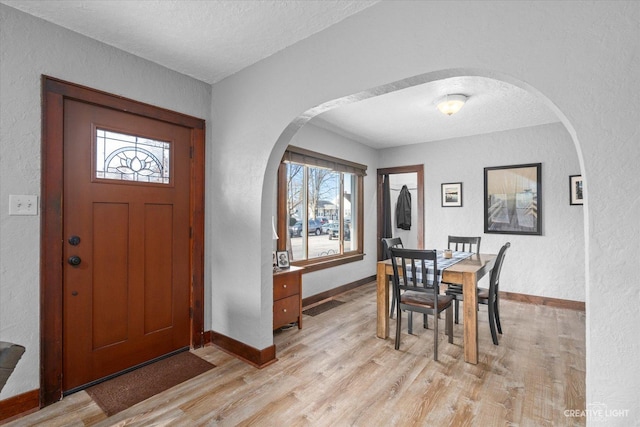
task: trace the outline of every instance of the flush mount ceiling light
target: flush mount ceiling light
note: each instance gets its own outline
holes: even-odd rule
[[[453,94],[449,95],[446,95],[437,102],[437,108],[443,113],[450,116],[458,112],[462,108],[466,101],[468,97],[464,95],[460,94]]]

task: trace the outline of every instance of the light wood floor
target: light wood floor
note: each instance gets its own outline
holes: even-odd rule
[[[498,346],[492,345],[485,306],[481,306],[479,316],[479,364],[474,366],[463,362],[462,325],[454,325],[455,344],[447,344],[442,318],[438,363],[433,361],[433,330],[423,330],[416,315],[413,337],[407,334],[404,320],[401,348],[396,352],[392,338],[382,340],[375,337],[375,282],[335,298],[347,302],[316,317],[305,316],[303,330],[295,328],[274,334],[279,362],[260,370],[252,367],[211,346],[195,350],[195,354],[217,365],[213,370],[108,418],[84,391],[68,396],[58,403],[14,421],[8,425],[80,426],[84,425],[155,426],[387,426],[551,426],[584,425],[585,419],[565,417],[565,409],[585,409],[585,331],[584,312],[501,300],[501,313],[504,333]],[[391,319],[391,329],[395,331],[395,321]]]

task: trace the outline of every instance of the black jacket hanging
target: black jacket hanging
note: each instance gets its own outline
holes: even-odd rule
[[[396,208],[396,224],[397,228],[406,230],[410,230],[411,226],[411,195],[406,185],[403,186],[398,197]]]

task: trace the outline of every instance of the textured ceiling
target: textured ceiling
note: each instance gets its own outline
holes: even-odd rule
[[[530,93],[511,84],[489,78],[470,76],[449,78],[428,83],[370,98],[325,112],[315,117],[312,123],[320,127],[328,129],[375,148],[381,148],[441,140],[520,128],[556,122],[558,118],[551,110]],[[469,97],[459,113],[447,117],[436,108],[437,101],[447,94],[463,94]]]
[[[197,79],[213,84],[374,4],[378,1],[314,0],[207,1],[175,0],[116,1],[112,0],[0,0],[2,3]],[[360,101],[328,111],[315,118],[312,123],[376,148],[381,148],[447,139],[531,126],[558,121],[557,117],[533,95],[512,85],[491,79],[474,77],[458,77],[425,84]],[[459,113],[450,117],[438,112],[434,102],[446,93],[462,93],[471,97]]]
[[[38,17],[208,83],[214,83],[334,24],[374,4],[378,1],[317,0],[291,1],[263,0],[257,1],[185,0],[0,0],[4,4]]]

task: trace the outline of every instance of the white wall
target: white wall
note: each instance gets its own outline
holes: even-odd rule
[[[558,123],[528,128],[382,150],[379,151],[381,167],[403,166],[407,161],[424,164],[425,178],[425,248],[443,248],[446,244],[448,235],[481,236],[481,252],[496,253],[505,242],[512,242],[502,271],[501,290],[506,291],[578,301],[585,301],[584,233],[583,206],[569,206],[569,176],[581,173],[578,158],[572,140],[563,125]],[[542,163],[542,236],[484,234],[484,167],[515,165],[527,163]],[[446,182],[462,182],[463,207],[441,207],[441,184]]]
[[[530,90],[556,111],[574,142],[587,189],[585,216],[587,335],[587,402],[604,402],[609,409],[630,409],[635,420],[640,416],[637,392],[640,387],[640,366],[631,362],[640,358],[640,325],[635,320],[640,296],[637,271],[640,248],[640,200],[637,196],[640,122],[638,92],[640,3],[632,1],[604,2],[381,2],[214,85],[211,99],[208,86],[0,5],[0,179],[0,308],[0,338],[27,344],[27,352],[0,396],[0,400],[38,387],[39,218],[8,217],[8,194],[39,194],[40,128],[39,75],[43,73],[211,120],[208,127],[207,175],[206,288],[209,299],[211,328],[260,349],[272,344],[271,220],[276,169],[281,156],[299,126],[315,113],[311,112],[290,126],[292,121],[314,107],[336,99],[351,103],[350,95],[397,82],[398,87],[459,75],[478,75],[497,78]],[[629,418],[609,419],[611,425],[629,425]],[[457,31],[448,31],[453,21]],[[376,203],[364,201],[370,209]],[[394,88],[383,86],[380,93]]]
[[[244,220],[243,230],[233,232],[237,242],[254,240],[259,234],[261,247],[230,243],[228,247],[213,248],[212,288],[215,295],[212,326],[260,349],[272,343],[269,321],[271,314],[271,240],[269,226],[273,205],[273,189],[278,161],[300,123],[313,116],[313,108],[333,100],[352,102],[365,92],[370,95],[461,74],[496,78],[531,91],[556,112],[576,145],[580,171],[584,175],[588,201],[584,208],[585,218],[587,337],[587,402],[605,402],[610,409],[634,409],[638,419],[637,391],[640,387],[640,366],[618,362],[640,358],[640,326],[635,320],[640,294],[637,277],[638,255],[640,251],[640,199],[633,197],[638,187],[637,164],[640,157],[638,106],[639,80],[635,77],[640,66],[638,25],[640,2],[399,2],[381,2],[238,73],[213,86],[214,178],[215,217],[219,218],[209,237],[231,241],[230,223],[240,214]],[[629,287],[616,286],[617,297],[611,298],[611,284],[632,283]],[[230,283],[241,283],[243,292],[230,290]],[[614,419],[613,424],[625,425],[630,420]],[[620,108],[619,99],[625,99],[625,108]]]
[[[376,236],[376,169],[410,164],[425,164],[425,248],[440,248],[445,247],[448,235],[481,235],[483,252],[497,253],[501,245],[508,240],[512,243],[503,271],[502,290],[512,292],[578,301],[585,301],[584,229],[583,206],[569,206],[569,175],[579,174],[580,168],[574,144],[563,125],[557,123],[524,129],[414,145],[377,151],[351,140],[308,123],[290,140],[293,145],[368,165],[368,174],[365,180],[365,199],[371,203],[365,207],[365,253],[370,254],[362,261],[304,275],[303,297],[311,296],[371,275],[375,268]],[[510,165],[542,162],[542,192],[543,236],[528,236],[485,234],[483,230],[483,201],[484,167]],[[440,198],[440,185],[444,182],[463,182],[463,208],[442,208]],[[417,190],[416,174],[393,174],[390,181],[391,187],[398,190],[406,183],[412,194],[412,224],[417,224]],[[406,247],[416,247],[417,238],[415,226],[410,230],[395,229],[395,207],[399,191],[391,191],[393,236],[402,238]]]
[[[303,279],[303,299],[375,274],[376,253],[377,249],[375,240],[377,215],[376,194],[376,182],[377,154],[376,150],[331,132],[308,123],[297,133],[291,141],[292,145],[325,154],[345,160],[367,165],[367,175],[364,179],[364,193],[363,197],[364,219],[364,250],[365,256],[363,260],[327,269],[304,274]]]
[[[40,195],[41,149],[41,74],[102,90],[204,119],[210,118],[211,86],[168,70],[162,67],[0,4],[0,307],[0,340],[17,343],[26,346],[26,351],[0,395],[0,400],[39,388],[40,362],[39,358],[40,340],[39,317],[40,297],[39,256],[40,234],[40,216],[9,216],[9,194],[25,194]]]

